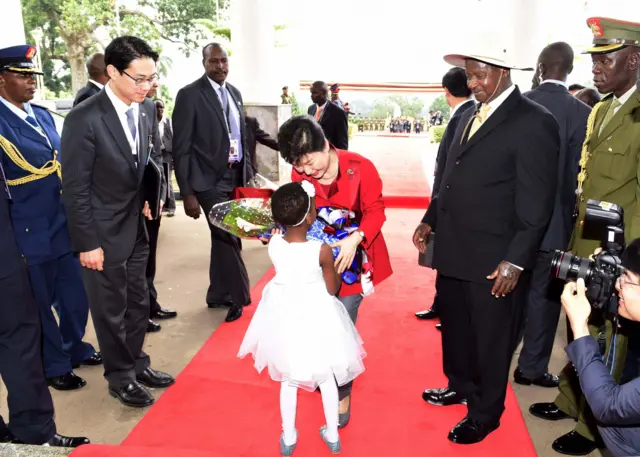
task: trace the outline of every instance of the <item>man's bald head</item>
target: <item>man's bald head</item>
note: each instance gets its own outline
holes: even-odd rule
[[[104,54],[100,53],[96,53],[89,58],[86,65],[88,73],[91,79],[104,85],[109,79],[106,71],[106,67]]]
[[[328,87],[326,83],[322,81],[315,81],[311,86],[310,90],[311,94],[311,98],[314,103],[320,106],[324,104],[328,99]]]
[[[564,42],[557,42],[549,45],[543,49],[538,58],[538,68],[541,80],[556,79],[554,80],[566,81],[568,76],[573,71],[574,52],[570,45]]]

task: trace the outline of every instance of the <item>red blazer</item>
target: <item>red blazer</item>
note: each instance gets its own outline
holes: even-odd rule
[[[356,153],[337,149],[339,161],[339,174],[333,185],[338,187],[330,199],[316,179],[292,170],[292,182],[299,182],[306,180],[314,185],[316,192],[316,203],[318,207],[325,206],[332,206],[347,209],[354,212],[360,223],[360,228],[365,234],[363,245],[372,266],[372,280],[374,285],[378,284],[392,274],[392,269],[386,244],[381,229],[386,219],[382,192],[382,182],[377,170],[371,161]],[[362,293],[362,285],[358,282],[352,285],[342,284],[339,295],[346,296]]]

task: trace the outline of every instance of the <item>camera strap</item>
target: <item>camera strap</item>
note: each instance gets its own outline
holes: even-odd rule
[[[605,356],[606,346],[606,325],[603,324],[599,329],[599,331],[597,341],[601,355],[604,357]],[[608,360],[605,360],[605,364],[607,364]]]

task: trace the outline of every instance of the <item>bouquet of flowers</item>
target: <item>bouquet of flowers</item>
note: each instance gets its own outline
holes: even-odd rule
[[[237,237],[249,239],[269,239],[272,230],[278,227],[272,217],[270,200],[261,198],[243,198],[215,204],[208,217],[211,224]],[[359,227],[353,220],[354,214],[342,209],[321,206],[318,210],[318,216],[307,232],[307,239],[319,241],[326,244],[332,245],[345,238]],[[361,266],[363,261],[361,248],[359,249],[350,268],[343,272],[342,279],[346,284],[352,284],[356,282],[361,271]],[[332,251],[335,259],[339,254],[340,248],[336,247]]]

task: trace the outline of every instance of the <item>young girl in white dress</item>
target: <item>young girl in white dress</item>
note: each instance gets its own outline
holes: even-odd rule
[[[343,305],[334,297],[340,286],[340,279],[335,271],[332,250],[328,245],[306,239],[307,230],[316,218],[315,191],[311,182],[285,184],[276,191],[272,198],[272,212],[274,220],[285,228],[286,234],[273,233],[267,249],[276,271],[275,277],[264,289],[262,298],[241,345],[238,358],[252,353],[258,373],[267,368],[272,379],[281,383],[280,402],[283,432],[280,438],[281,456],[291,456],[298,440],[295,424],[298,387],[312,392],[319,386],[321,392],[326,424],[320,430],[321,438],[335,455],[342,449],[338,433],[338,385],[345,385],[365,370],[362,361],[365,355],[361,339]]]

